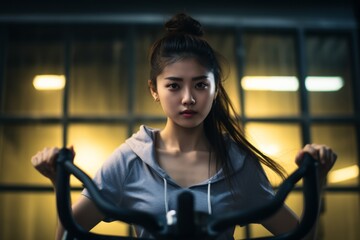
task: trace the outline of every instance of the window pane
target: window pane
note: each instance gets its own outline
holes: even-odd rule
[[[324,212],[320,223],[322,227],[319,227],[321,239],[340,239],[355,240],[360,239],[360,219],[359,217],[360,209],[359,205],[360,199],[359,193],[326,193],[326,196],[324,204]]]
[[[141,29],[141,31],[138,31],[135,42],[136,55],[136,68],[135,72],[136,78],[136,85],[134,103],[134,113],[141,115],[162,116],[164,115],[161,107],[159,103],[154,101],[150,93],[148,86],[148,80],[150,77],[150,71],[149,50],[151,46],[157,39],[161,37],[162,32],[157,29]]]
[[[63,64],[64,60],[63,51],[64,51],[62,42],[58,40],[49,39],[48,32],[44,29],[35,39],[31,39],[35,33],[21,34],[14,32],[10,32],[7,48],[6,70],[4,75],[5,79],[4,88],[4,101],[3,112],[11,114],[44,114],[59,115],[62,108],[62,90],[36,90],[33,84],[35,76],[42,75],[64,75],[64,68]]]
[[[225,78],[223,83],[226,90],[234,106],[237,113],[241,114],[240,107],[239,87],[238,80],[238,75],[236,63],[236,56],[235,39],[234,32],[227,30],[215,29],[207,30],[205,34],[207,39],[214,50],[218,52],[221,56],[225,58],[225,61],[221,62],[223,58],[219,58],[221,64],[224,64],[223,69],[223,73]]]
[[[281,35],[271,34],[265,34],[249,33],[244,35],[244,77],[241,81],[245,96],[245,114],[251,117],[268,116],[291,116],[299,114],[298,88],[297,72],[296,67],[295,56],[294,39],[292,35],[286,34]],[[267,77],[260,79],[257,77]]]
[[[352,93],[353,89],[351,82],[352,78],[349,44],[347,37],[337,36],[309,36],[306,41],[308,69],[308,77],[337,77],[333,79],[312,80],[314,90],[308,89],[312,86],[307,86],[309,93],[310,112],[315,115],[344,114],[351,114],[353,111],[353,97]],[[333,87],[330,89],[326,90],[326,87]],[[309,78],[305,80],[311,83]],[[318,90],[314,89],[317,86],[318,86]],[[318,85],[315,85],[317,80]]]
[[[69,137],[68,144],[73,145],[76,153],[74,163],[91,177],[94,176],[95,172],[100,168],[102,164],[117,147],[124,142],[127,136],[127,127],[120,125],[91,124],[73,124],[69,126]],[[72,177],[71,184],[81,185],[79,180]]]
[[[328,185],[358,185],[359,183],[358,178],[359,180],[358,173],[359,171],[357,159],[358,159],[357,152],[358,146],[356,137],[355,126],[344,125],[316,124],[311,127],[313,142],[326,144],[331,147],[338,154],[338,158],[336,163],[331,171],[328,176]]]
[[[61,128],[57,125],[37,125],[30,124],[26,125],[5,125],[0,128],[0,183],[11,184],[50,184],[50,181],[44,177],[33,168],[31,164],[31,157],[41,150],[45,147],[60,146],[61,142]]]
[[[55,195],[52,191],[51,193],[6,193],[0,193],[0,239],[25,239],[29,240],[48,239],[54,239],[57,223],[55,199]]]
[[[40,239],[54,239],[57,223],[56,202],[54,192],[48,193],[0,193],[0,239],[12,240],[13,239],[39,240]],[[97,226],[92,229],[91,232],[110,235],[128,236],[128,229],[127,225],[121,222],[112,222],[110,223],[100,222]],[[81,193],[77,191],[70,194],[73,202],[77,200]]]
[[[263,152],[272,158],[283,166],[289,174],[297,168],[297,166],[294,161],[296,153],[300,150],[301,146],[301,130],[299,124],[276,124],[254,123],[248,123],[245,128],[248,139],[258,148]],[[271,171],[268,170],[270,169],[264,168],[267,173],[270,181],[273,185],[277,185],[282,182],[281,178]]]
[[[123,39],[113,36],[108,37],[108,39],[102,39],[102,32],[96,32],[94,36],[90,36],[88,39],[84,40],[79,39],[74,41],[72,45],[71,73],[69,109],[71,114],[77,115],[88,114],[94,115],[117,114],[123,114],[127,112],[128,82],[128,72],[127,70],[129,65],[125,53],[126,46]]]

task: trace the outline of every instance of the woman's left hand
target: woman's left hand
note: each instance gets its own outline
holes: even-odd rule
[[[297,165],[300,165],[302,161],[303,156],[305,152],[309,153],[315,160],[319,161],[319,169],[320,177],[321,177],[325,178],[327,174],[331,169],[335,163],[337,158],[337,154],[329,147],[325,145],[315,144],[306,144],[302,150],[300,150],[296,157],[295,161]]]

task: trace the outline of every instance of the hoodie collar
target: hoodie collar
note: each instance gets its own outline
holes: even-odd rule
[[[156,159],[155,143],[156,135],[160,130],[141,125],[139,131],[133,134],[130,138],[126,140],[126,143],[139,158],[145,163],[153,169],[163,178],[168,178],[168,176],[164,170],[160,167]],[[229,137],[225,137],[229,147],[229,154],[231,162],[234,172],[239,171],[243,166],[246,154],[241,154],[242,151],[238,148],[234,142],[229,139]],[[219,170],[215,175],[210,178],[211,182],[213,183],[224,178],[222,171],[223,170]],[[207,185],[208,180],[202,183]]]
[[[167,175],[165,171],[160,167],[156,159],[155,143],[156,135],[159,131],[158,129],[154,129],[143,125],[141,125],[138,132],[133,134],[131,138],[130,138],[125,141],[135,154],[145,163],[149,166],[153,168],[157,173],[161,175],[161,177],[166,177]]]

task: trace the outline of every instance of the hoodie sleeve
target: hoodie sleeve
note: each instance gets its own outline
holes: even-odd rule
[[[244,162],[244,166],[238,173],[239,190],[245,201],[243,203],[245,204],[246,208],[259,207],[261,206],[274,197],[274,191],[269,181],[263,168],[259,162],[249,157],[248,156]]]
[[[119,205],[123,194],[122,194],[124,187],[124,183],[127,176],[128,170],[128,160],[133,154],[128,148],[126,144],[123,144],[112,153],[109,158],[105,161],[101,167],[96,173],[93,179],[94,182],[99,189],[102,195],[114,204]],[[85,187],[82,193],[85,196],[91,199],[91,196]]]
[[[241,209],[246,209],[254,207],[258,207],[270,200],[274,197],[274,192],[272,187],[260,162],[249,154],[240,149],[232,141],[231,143],[229,151],[231,162],[233,166],[234,170],[234,174],[232,178],[234,180],[233,185],[237,201],[236,202],[236,208]]]

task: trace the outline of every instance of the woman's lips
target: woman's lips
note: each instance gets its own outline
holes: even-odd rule
[[[191,117],[196,114],[196,112],[192,110],[185,110],[180,113],[180,114],[185,117]]]

